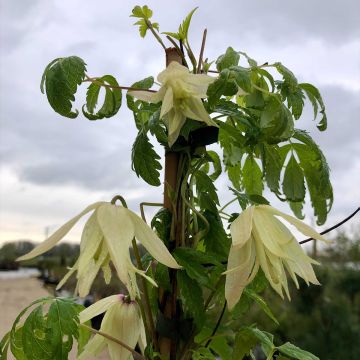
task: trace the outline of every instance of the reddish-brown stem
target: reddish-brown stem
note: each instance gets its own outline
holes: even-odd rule
[[[204,52],[206,41],[207,33],[207,29],[205,29],[203,33],[202,43],[200,52],[198,64],[197,73],[199,73],[201,72],[203,59]]]

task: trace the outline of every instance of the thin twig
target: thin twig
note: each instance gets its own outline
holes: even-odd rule
[[[141,216],[145,223],[146,223],[146,219],[144,210],[144,206],[162,207],[165,205],[162,203],[155,203],[147,202],[143,202],[141,203],[140,204],[140,210]]]
[[[107,84],[105,84],[98,80],[98,78],[92,78],[85,75],[86,79],[81,82],[91,82],[103,87],[114,89],[126,90],[135,91],[145,91],[154,93],[158,91],[154,90],[148,89],[142,89],[124,86],[115,86]]]
[[[84,324],[81,324],[79,325],[86,329],[95,334],[101,335],[102,336],[109,340],[110,340],[118,344],[128,350],[133,356],[136,360],[146,360],[146,358],[123,342],[101,331],[93,329],[93,328],[88,326]]]
[[[152,33],[156,39],[158,41],[165,51],[167,50],[167,49],[159,35],[157,34],[152,25],[150,21],[146,19],[144,19],[147,26]]]
[[[209,339],[205,345],[205,348],[207,348],[211,342],[211,341],[213,337],[216,333],[219,327],[225,313],[227,302],[225,301],[220,315],[213,331]]]
[[[360,207],[359,207],[350,215],[346,218],[340,222],[329,228],[319,233],[322,235],[323,235],[339,227],[345,223],[353,217],[360,211]],[[310,241],[315,240],[314,238],[308,238],[308,239],[301,241],[298,243],[302,244],[306,243]]]
[[[206,28],[203,33],[202,43],[200,52],[198,64],[197,73],[200,73],[201,71],[203,59],[203,56],[206,42],[207,30]]]

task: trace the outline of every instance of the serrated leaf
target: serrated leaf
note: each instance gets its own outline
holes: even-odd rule
[[[232,47],[228,47],[225,53],[226,54],[221,55],[216,61],[217,70],[220,71],[231,67],[232,66],[237,66],[239,62],[240,57],[239,53],[235,51]]]
[[[152,145],[149,140],[146,134],[142,131],[140,131],[137,136],[133,145],[132,152],[132,167],[138,177],[140,177],[149,184],[154,186],[158,186],[161,184],[160,179],[160,175],[159,171],[162,167],[159,161],[160,157],[154,150]]]
[[[317,128],[321,131],[325,131],[327,128],[327,119],[325,107],[323,100],[319,91],[314,85],[307,83],[302,83],[298,85],[304,90],[311,103],[313,107],[314,113],[314,121],[317,117],[318,113],[318,109],[320,106],[320,113],[322,117],[319,122],[317,126]]]
[[[232,184],[236,190],[240,191],[242,187],[242,176],[240,163],[237,164],[232,166],[231,165],[227,166],[226,165],[227,174],[228,172],[228,177]]]
[[[187,275],[192,279],[200,284],[211,288],[210,280],[207,274],[207,269],[202,265],[200,260],[197,255],[200,252],[189,248],[177,248],[172,254],[177,261],[184,269]]]
[[[209,175],[210,179],[214,181],[221,175],[222,171],[221,161],[219,156],[215,151],[209,150],[208,149],[207,153],[210,157],[212,160],[213,167],[214,169],[213,173],[212,173]]]
[[[264,109],[261,114],[260,121],[260,127],[265,137],[265,140],[269,143],[278,143],[281,141],[287,140],[293,135],[294,127],[294,123],[292,115],[288,109],[281,103],[272,97],[266,105]]]
[[[298,347],[294,345],[289,342],[277,347],[277,351],[278,350],[282,353],[295,359],[304,360],[320,360],[319,358],[311,353],[301,349]]]
[[[234,345],[232,357],[233,360],[237,360],[242,359],[246,356],[244,355],[250,355],[250,351],[255,347],[258,341],[257,337],[247,328],[242,328],[236,335]]]
[[[133,17],[149,19],[151,18],[153,13],[151,9],[146,5],[142,6],[136,6],[133,8],[132,13],[130,16]]]
[[[231,73],[229,69],[225,69],[219,73],[219,77],[209,85],[207,92],[208,99],[208,103],[211,108],[215,107],[222,96],[232,96],[236,94],[238,90],[238,88],[234,80],[230,77]]]
[[[219,204],[219,201],[217,193],[216,188],[212,180],[207,174],[200,170],[199,170],[194,173],[194,174],[196,181],[196,185],[197,193],[200,194],[205,191],[209,194],[210,198],[217,204]]]
[[[293,212],[297,218],[304,220],[305,216],[302,211],[303,209],[303,202],[297,202],[289,201],[290,207]]]
[[[196,7],[188,14],[182,23],[179,27],[178,33],[179,37],[179,40],[186,41],[187,41],[188,37],[188,32],[192,17],[194,13],[198,8],[199,7]]]
[[[268,186],[273,193],[279,194],[279,184],[280,178],[283,162],[279,153],[277,145],[269,145],[265,143],[263,145],[263,155],[262,162],[264,167],[265,173],[265,179]]]
[[[279,62],[275,64],[275,66],[278,71],[283,77],[284,81],[286,82],[288,87],[292,90],[296,89],[298,84],[297,80],[294,74],[289,69]]]
[[[243,179],[243,185],[245,190],[247,194],[256,194],[261,195],[263,190],[262,172],[259,166],[253,156],[249,155],[248,156],[242,169]]]
[[[267,356],[272,352],[274,351],[275,347],[273,343],[273,340],[272,335],[257,328],[253,327],[249,327],[245,328],[247,329],[257,338],[258,342],[260,342],[262,348],[266,356]]]
[[[294,156],[295,155],[291,155],[291,156],[285,170],[283,182],[282,186],[283,192],[288,200],[295,201],[295,202],[299,201],[303,201],[305,197],[305,192],[304,175],[302,170]]]
[[[86,66],[85,62],[80,58],[76,56],[72,56],[64,58],[59,58],[51,62],[46,68],[42,77],[41,84],[41,90],[44,91],[44,83],[45,85],[45,90],[49,103],[56,112],[63,116],[71,118],[76,118],[78,114],[78,110],[72,111],[72,103],[75,99],[74,96],[78,87],[85,78]]]
[[[315,217],[316,215],[318,225],[322,225],[326,221],[327,215],[331,208],[333,201],[333,192],[330,180],[330,173],[328,165],[324,156],[321,150],[309,135],[304,131],[296,130],[294,136],[295,139],[303,143],[293,143],[292,146],[295,150],[300,160],[300,165],[304,173],[306,182],[310,195],[311,202],[314,209]]]
[[[0,360],[7,360],[8,356],[9,355],[7,355],[10,343],[10,331],[3,336],[3,337],[0,343]]]
[[[255,303],[259,305],[260,307],[268,317],[278,325],[280,324],[269,307],[263,298],[256,293],[256,292],[251,289],[247,287],[244,290],[244,294],[250,298],[251,299],[255,301]]]
[[[247,92],[251,92],[252,88],[250,73],[250,70],[239,66],[233,66],[229,69],[233,72],[235,80],[235,81],[240,88],[244,91]]]
[[[224,229],[223,224],[219,216],[214,214],[207,210],[203,215],[204,215],[208,222],[210,227],[208,232],[204,238],[204,244],[206,248],[206,251],[213,254],[217,254],[219,257],[219,259],[227,259],[229,252],[231,241],[227,235]]]
[[[177,278],[178,286],[180,293],[180,297],[183,304],[186,312],[193,318],[198,330],[201,329],[205,319],[205,312],[203,296],[202,290],[197,281],[190,278],[186,272],[181,270],[177,272]]]

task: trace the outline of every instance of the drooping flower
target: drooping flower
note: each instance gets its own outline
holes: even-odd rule
[[[162,101],[160,119],[163,119],[168,129],[168,138],[169,146],[172,146],[178,137],[181,129],[187,118],[203,122],[210,126],[218,126],[210,117],[205,109],[201,99],[206,98],[207,88],[215,79],[205,74],[193,74],[189,72],[189,69],[176,62],[171,62],[167,68],[159,74],[157,79],[162,85],[159,91],[155,93],[143,91],[129,91],[128,94],[133,96],[138,99],[148,102],[155,103]]]
[[[134,238],[138,240],[156,260],[171,268],[180,268],[163,243],[149,226],[135,213],[124,207],[105,202],[99,202],[88,206],[85,210],[62,226],[50,237],[27,254],[17,260],[27,260],[42,254],[56,245],[71,229],[81,217],[92,211],[93,213],[86,222],[82,233],[79,258],[59,284],[57,288],[61,287],[73,273],[77,272],[77,289],[80,296],[84,297],[89,293],[91,285],[100,269],[102,268],[105,279],[108,283],[111,277],[110,260],[113,264],[119,278],[127,288],[133,300],[138,293],[136,281],[136,273],[140,274],[156,285],[156,283],[142,271],[135,267],[131,261],[129,249]]]
[[[270,284],[283,299],[283,290],[290,299],[285,268],[298,288],[299,286],[296,275],[304,279],[307,284],[311,283],[319,285],[311,264],[320,264],[306,255],[291,231],[276,217],[278,216],[295,226],[301,233],[318,240],[327,241],[316,231],[298,219],[283,213],[268,205],[250,206],[239,215],[231,225],[232,245],[230,249],[226,274],[225,293],[229,308],[232,309],[239,300],[245,287],[252,281],[260,266]]]
[[[138,342],[142,352],[146,346],[146,340],[145,331],[138,304],[134,301],[130,300],[122,294],[117,294],[100,300],[87,308],[80,313],[79,318],[80,323],[84,323],[92,318],[105,312],[105,314],[101,324],[100,331],[120,341],[133,350]],[[127,360],[132,359],[131,352],[119,344],[97,333],[86,345],[76,360],[84,360],[91,356],[98,356],[106,347],[111,360]]]

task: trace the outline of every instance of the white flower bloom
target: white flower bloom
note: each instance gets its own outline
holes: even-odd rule
[[[73,273],[77,271],[77,289],[82,298],[88,294],[92,283],[101,267],[104,273],[105,281],[110,282],[111,272],[109,265],[111,259],[119,278],[127,288],[133,299],[138,293],[136,281],[136,273],[142,275],[156,286],[155,282],[132,264],[129,249],[134,238],[138,240],[156,260],[171,268],[180,268],[163,243],[149,226],[136,214],[124,207],[105,202],[99,202],[89,206],[85,210],[65,224],[46,240],[27,254],[17,260],[27,260],[42,254],[52,248],[67,234],[80,218],[89,212],[94,211],[85,224],[81,239],[79,257],[74,265],[59,284],[57,288],[61,287]]]
[[[135,349],[136,344],[139,343],[141,349],[144,350],[146,346],[145,330],[138,305],[135,301],[128,301],[124,295],[113,295],[99,301],[82,311],[79,316],[80,323],[84,323],[96,316],[105,312],[101,325],[100,331],[115,338],[128,346],[132,349]],[[96,334],[86,345],[76,360],[84,360],[91,356],[97,356],[107,347],[109,354],[111,360],[127,360],[132,359],[131,352],[119,344],[98,334]]]
[[[215,79],[205,74],[193,74],[189,72],[189,69],[176,62],[171,62],[167,68],[159,74],[157,79],[162,85],[159,91],[155,93],[143,91],[130,91],[127,93],[141,100],[153,103],[157,103],[162,101],[160,119],[163,119],[168,129],[168,134],[169,146],[173,145],[179,135],[181,129],[187,118],[203,122],[210,126],[218,126],[210,117],[205,109],[201,99],[206,98],[207,88]]]
[[[225,293],[229,309],[233,308],[240,298],[244,288],[252,281],[260,266],[271,285],[283,299],[283,289],[290,299],[285,269],[286,269],[297,286],[299,286],[296,275],[303,278],[307,284],[311,283],[319,285],[311,264],[320,264],[307,256],[294,236],[290,231],[276,216],[281,217],[294,226],[304,235],[327,242],[322,235],[298,219],[283,213],[268,205],[250,206],[231,224],[232,244],[229,255],[226,274]]]

